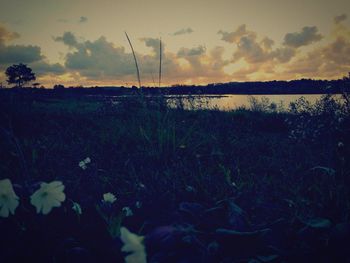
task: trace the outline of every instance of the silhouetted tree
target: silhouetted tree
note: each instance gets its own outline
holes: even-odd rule
[[[41,84],[37,82],[35,83],[34,83],[31,85],[35,88],[38,88]]]
[[[60,84],[56,84],[52,87],[56,90],[62,90],[66,87],[64,85]]]
[[[32,69],[28,67],[24,64],[21,63],[17,65],[15,64],[7,68],[5,73],[8,78],[7,81],[10,84],[16,84],[17,87],[22,87],[23,84],[27,82],[33,81],[36,79],[35,75],[32,71]]]

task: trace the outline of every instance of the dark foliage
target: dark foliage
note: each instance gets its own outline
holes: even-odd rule
[[[164,101],[137,96],[115,103],[109,100],[104,101],[83,97],[76,99],[44,99],[28,89],[14,93],[0,93],[0,126],[1,130],[0,151],[0,169],[1,179],[10,178],[21,201],[15,215],[0,221],[0,231],[4,245],[0,247],[2,262],[21,262],[30,259],[36,262],[123,262],[125,254],[120,251],[122,244],[111,225],[121,223],[133,232],[144,236],[148,262],[349,262],[350,220],[350,162],[350,124],[349,105],[339,103],[330,96],[325,96],[318,104],[310,105],[301,100],[296,102],[288,112],[265,111],[258,107],[253,110],[242,109],[228,112],[202,110],[192,111],[166,108]],[[48,182],[58,179],[64,183],[67,199],[60,208],[55,208],[46,216],[36,214],[33,206],[29,202],[29,197],[41,181]],[[118,199],[112,206],[101,205],[102,194],[107,192],[114,192]],[[78,163],[89,155],[92,160],[86,169],[81,169]],[[72,201],[80,203],[83,213],[78,216],[72,209]],[[122,207],[130,207],[135,214],[129,217],[121,216]],[[112,223],[100,215],[107,215],[114,219]]]

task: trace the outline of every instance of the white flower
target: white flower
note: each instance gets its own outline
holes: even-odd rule
[[[73,210],[79,215],[83,214],[82,213],[82,210],[80,204],[75,202],[73,202],[72,210]]]
[[[146,258],[146,253],[145,248],[143,244],[143,241],[144,237],[136,235],[137,234],[132,233],[127,229],[125,227],[121,227],[120,232],[121,232],[121,236],[120,237],[122,241],[124,244],[122,248],[121,247],[121,251],[125,252],[129,252],[130,254],[125,257],[125,262],[128,263],[145,263],[147,262]]]
[[[53,207],[57,207],[61,206],[61,201],[62,203],[65,199],[65,195],[63,191],[65,187],[64,186],[61,181],[54,181],[50,183],[41,183],[40,188],[35,192],[31,196],[31,204],[36,207],[37,214],[41,212],[45,215],[49,213],[52,209]]]
[[[340,142],[338,142],[338,147],[340,148],[344,147],[344,143]]]
[[[0,216],[3,217],[8,217],[10,212],[14,215],[15,211],[19,204],[19,198],[15,193],[12,186],[11,181],[8,179],[2,179],[4,180],[0,180]]]
[[[130,207],[123,207],[122,210],[124,212],[125,216],[127,216],[128,217],[133,215],[133,212]]]
[[[111,204],[115,202],[117,200],[114,194],[113,194],[109,192],[104,194],[103,195],[103,201],[106,202],[111,203]]]
[[[83,169],[83,170],[87,169],[87,164],[91,163],[91,159],[88,157],[83,160],[79,162],[79,167]]]
[[[79,167],[83,169],[83,170],[87,169],[87,167],[84,161],[80,161],[79,163]]]

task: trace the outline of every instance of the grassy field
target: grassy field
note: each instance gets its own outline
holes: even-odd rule
[[[136,97],[118,104],[79,98],[33,101],[2,98],[0,117],[1,132],[0,149],[0,180],[9,177],[21,202],[14,215],[0,219],[0,232],[6,237],[7,247],[0,250],[11,263],[30,257],[38,262],[123,262],[124,255],[120,250],[120,226],[125,226],[133,232],[143,236],[148,262],[349,262],[350,256],[347,249],[350,239],[350,108],[346,101],[335,101],[329,96],[313,106],[301,100],[287,110],[280,112],[272,108],[261,107],[257,104],[251,109],[239,109],[232,111],[168,109],[161,100],[151,101]],[[65,186],[66,201],[46,215],[37,215],[28,198],[38,188],[39,182],[61,181]],[[108,205],[102,201],[103,193],[113,193],[118,200]],[[77,213],[71,208],[75,202],[80,204],[83,213]],[[84,169],[78,164],[88,156],[91,160]],[[132,209],[132,214],[124,212],[126,207]]]

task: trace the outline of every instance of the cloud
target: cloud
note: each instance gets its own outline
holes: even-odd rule
[[[249,63],[259,63],[271,59],[271,54],[263,48],[261,44],[257,42],[256,37],[257,36],[249,35],[245,35],[240,38],[237,43],[237,47],[238,47],[237,51],[234,53],[233,57],[233,61],[237,61],[243,58]]]
[[[282,74],[290,79],[303,77],[312,78],[326,78],[333,79],[340,78],[345,75],[350,71],[350,31],[348,27],[341,23],[346,17],[345,15],[341,15],[334,21],[336,22],[333,26],[331,33],[327,38],[327,42],[321,46],[319,46],[307,52],[306,54],[298,56],[292,63],[289,63]]]
[[[296,54],[296,50],[292,48],[286,47],[282,47],[284,48],[278,48],[272,52],[272,57],[276,59],[281,63],[286,63],[290,61]]]
[[[317,33],[318,31],[317,27],[315,26],[310,27],[306,26],[305,28],[304,26],[301,32],[287,33],[284,38],[284,45],[294,48],[299,48],[299,47],[308,45],[314,42],[316,42],[322,39],[323,37],[322,35]]]
[[[88,21],[88,18],[85,16],[81,16],[79,20],[79,23],[84,23]]]
[[[152,38],[140,38],[140,40],[144,42],[146,46],[151,48],[154,54],[154,55],[159,56],[160,46],[160,39]],[[164,44],[162,41],[162,48],[164,51]]]
[[[350,67],[350,43],[349,39],[344,38],[346,37],[339,36],[336,40],[325,47],[321,50],[326,62],[333,62],[342,65]]]
[[[78,42],[74,34],[70,32],[66,32],[62,35],[64,36],[54,37],[54,40],[58,42],[62,42],[66,45],[70,47],[76,47],[78,44]]]
[[[197,56],[199,56],[205,53],[206,52],[206,48],[203,46],[197,46],[199,47],[188,49],[190,48],[182,48],[177,52],[177,56],[180,57]]]
[[[275,43],[276,42],[271,39],[267,37],[265,37],[261,42],[261,43],[265,50],[269,50],[273,48],[272,47]]]
[[[44,60],[40,60],[30,64],[30,66],[36,74],[40,76],[41,75],[53,74],[54,75],[61,75],[65,73],[66,73],[66,69],[61,64],[57,63],[51,64],[48,62]]]
[[[76,43],[74,45],[75,49],[67,54],[65,60],[65,67],[70,70],[78,72],[81,76],[91,80],[122,80],[120,79],[131,81],[135,80],[135,68],[133,56],[131,52],[127,52],[125,48],[121,46],[115,46],[112,42],[108,42],[106,38],[102,36],[98,39],[94,41],[87,41]],[[150,55],[145,55],[136,53],[136,57],[137,57],[142,79],[144,79],[158,70],[159,60],[159,40],[152,38],[143,38],[145,45],[152,48],[154,52]],[[165,75],[173,70],[178,71],[175,59],[171,56],[163,56],[162,68]],[[67,41],[63,42],[68,45]]]
[[[244,23],[232,31],[217,31],[221,39],[229,44],[225,48],[219,46],[208,49],[204,46],[188,47],[184,46],[173,52],[169,52],[166,48],[166,43],[162,42],[162,77],[163,83],[174,83],[193,84],[214,82],[284,79],[290,79],[304,77],[316,77],[321,76],[331,78],[336,78],[350,70],[350,36],[344,24],[336,24],[334,32],[327,37],[328,43],[324,41],[310,49],[300,50],[299,47],[311,44],[323,38],[316,27],[304,27],[299,32],[287,33],[282,41],[276,42],[267,36],[259,36],[255,31],[248,29]],[[73,81],[83,81],[83,83],[136,83],[136,72],[133,57],[129,47],[119,46],[109,41],[103,36],[95,40],[80,40],[71,32],[67,32],[53,39],[60,42],[71,48],[65,57],[65,70],[76,77]],[[159,65],[159,39],[148,37],[138,39],[152,51],[145,54],[138,53],[136,48],[136,55],[141,75],[142,84],[150,85],[157,80]],[[231,56],[226,58],[227,52],[231,52]],[[58,65],[56,70],[63,70]]]
[[[28,45],[27,46],[21,45],[8,45],[9,42],[21,36],[17,33],[8,31],[4,26],[0,24],[0,65],[7,65],[13,63],[29,63],[43,59],[42,58],[41,51],[40,47],[36,46]]]
[[[32,45],[27,46],[21,45],[10,45],[6,46],[4,45],[0,45],[0,64],[24,63],[29,63],[41,60],[44,57],[41,55],[41,51],[40,47],[36,46],[30,46]]]
[[[243,37],[247,37],[252,39],[254,38],[255,40],[256,36],[256,33],[252,31],[248,31],[245,24],[241,24],[236,30],[236,31],[231,32],[227,32],[220,30],[217,33],[222,35],[222,37],[221,39],[227,42],[232,43],[236,43]]]
[[[183,59],[188,62],[187,67],[175,73],[179,75],[184,75],[193,82],[198,81],[206,83],[217,82],[219,78],[222,82],[231,80],[230,76],[224,72],[224,67],[230,63],[228,59],[223,59],[223,54],[225,50],[223,47],[217,46],[209,50],[208,50],[203,46],[199,46],[194,48],[180,48],[176,56],[177,59]]]
[[[175,36],[187,34],[190,34],[194,32],[192,28],[188,27],[189,28],[184,28],[177,31],[172,34]]]
[[[70,70],[74,70],[78,72],[83,76],[89,78],[109,78],[113,77],[116,78],[125,75],[133,74],[135,72],[133,66],[133,59],[131,55],[126,53],[124,47],[115,47],[113,43],[107,41],[105,37],[101,37],[94,41],[90,41],[78,42],[74,34],[70,32],[65,32],[62,36],[56,37],[55,40],[63,42],[67,46],[74,48],[74,50],[66,54],[65,63],[65,67]]]
[[[111,81],[120,82],[136,82],[136,74],[133,56],[129,49],[121,46],[117,46],[102,36],[98,39],[93,41],[78,41],[74,34],[67,31],[64,35],[54,38],[72,48],[66,55],[65,60],[65,67],[69,72],[78,74],[89,83],[94,81],[99,82]],[[175,53],[166,51],[166,44],[162,41],[162,78],[164,82],[171,83],[203,83],[216,82],[218,78],[223,80],[228,80],[227,76],[224,72],[222,68],[230,62],[222,59],[224,48],[220,47],[216,47],[208,51],[202,46],[191,48],[182,47]],[[142,83],[151,85],[158,78],[159,58],[159,39],[153,38],[139,38],[146,46],[152,48],[152,53],[148,54],[142,54],[135,52],[139,65]]]
[[[257,35],[255,32],[248,30],[245,24],[241,24],[235,31],[231,32],[226,32],[221,30],[217,33],[222,35],[221,39],[226,42],[235,44],[237,50],[233,54],[232,62],[236,62],[241,59],[243,59],[249,63],[259,63],[265,61],[269,59],[270,55],[267,50],[269,50],[273,44],[270,40],[264,39],[261,44],[257,42]]]
[[[350,71],[350,40],[343,37],[344,36],[339,36],[335,40],[328,44],[311,51],[296,60],[287,67],[284,73],[286,74],[290,74],[292,78],[301,77],[299,76],[315,78],[313,77],[332,78],[338,78]]]
[[[347,19],[347,15],[345,14],[341,14],[341,15],[334,17],[334,23],[337,24],[338,24],[346,20]]]
[[[238,26],[236,30],[231,32],[221,31],[223,30],[218,31],[218,34],[222,35],[221,39],[226,42],[230,43],[235,44],[236,48],[235,52],[233,54],[232,61],[233,63],[237,62],[243,58],[248,64],[263,63],[268,63],[276,61],[282,63],[287,63],[294,57],[296,53],[293,49],[288,47],[284,47],[273,49],[275,43],[271,38],[265,37],[259,41],[257,33],[253,31],[247,29],[246,24],[241,24],[243,25]]]
[[[4,44],[13,40],[17,38],[19,38],[20,35],[19,34],[15,32],[11,32],[6,29],[1,23],[0,25],[0,45]]]

